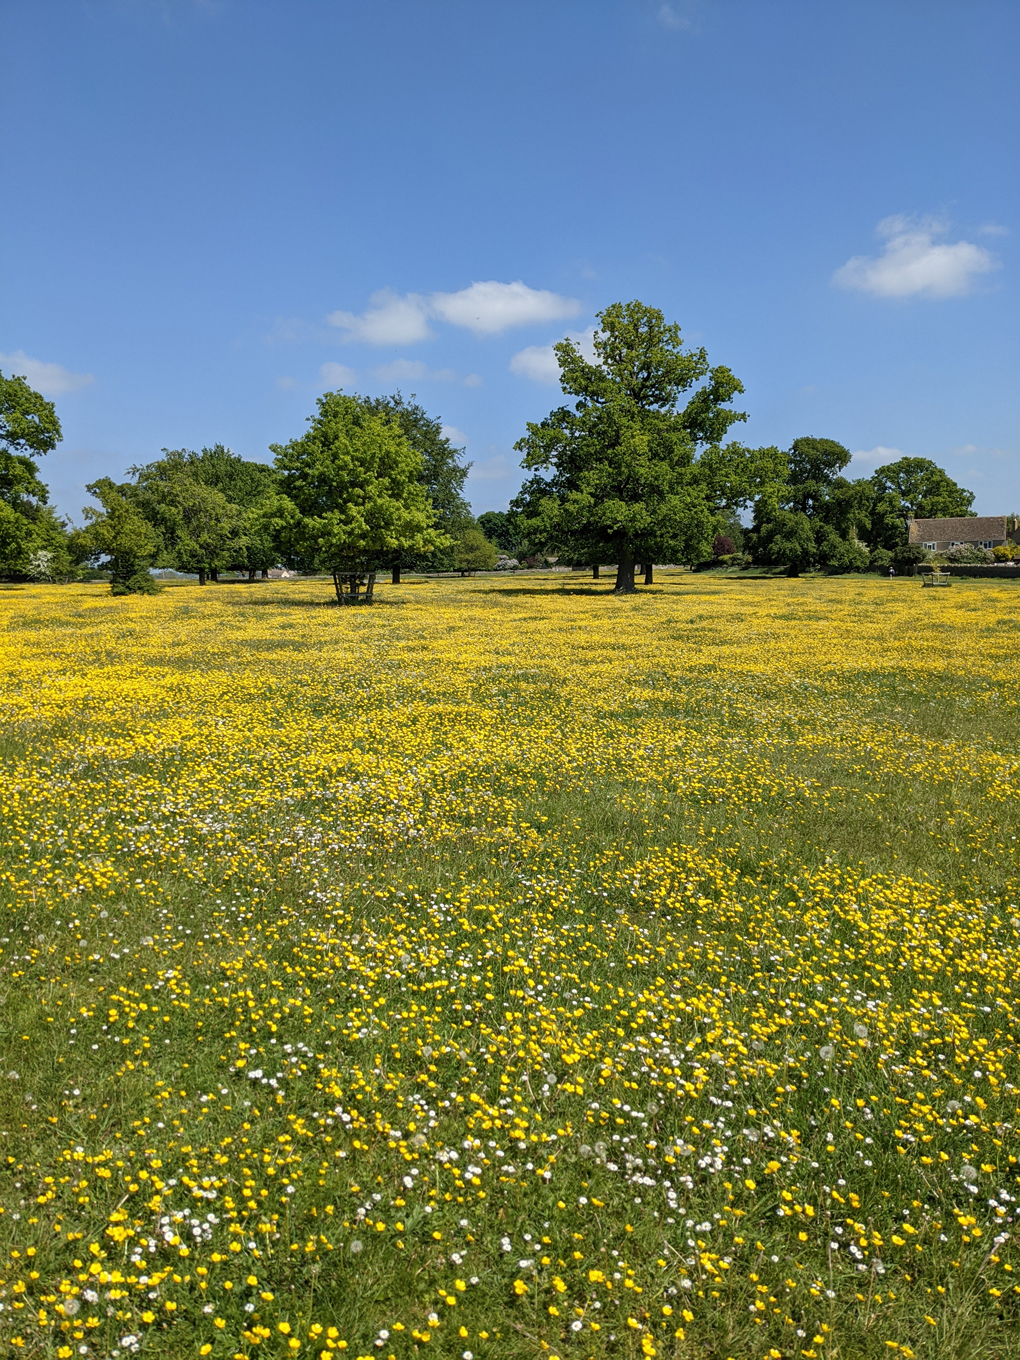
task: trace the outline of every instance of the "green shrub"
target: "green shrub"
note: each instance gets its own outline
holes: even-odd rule
[[[129,576],[125,577],[114,576],[111,583],[111,594],[119,596],[133,594],[154,595],[160,593],[161,588],[147,570],[139,569]]]

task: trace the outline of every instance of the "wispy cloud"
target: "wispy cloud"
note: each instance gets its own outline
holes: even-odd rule
[[[400,345],[416,343],[434,337],[429,322],[430,318],[468,329],[477,335],[496,335],[510,328],[543,323],[576,315],[581,305],[579,301],[547,290],[534,289],[519,280],[508,284],[496,281],[474,282],[468,287],[453,293],[436,292],[428,296],[412,293],[401,295],[387,289],[373,294],[368,308],[360,315],[345,311],[335,311],[326,318],[330,325],[347,332],[343,339],[375,345]]]
[[[876,446],[869,450],[857,450],[852,452],[851,458],[863,464],[878,466],[897,461],[902,458],[908,456],[903,450],[895,447]]]
[[[468,442],[468,437],[456,427],[451,425],[443,425],[441,429],[442,434],[454,447],[464,447]]]
[[[989,477],[1001,483],[1004,473],[1003,468],[993,466],[1007,459],[1010,466],[1016,466],[1017,450],[967,443],[937,450],[919,453],[899,448],[879,445],[867,450],[855,450],[852,454],[847,476],[870,476],[876,469],[907,457],[929,458],[950,468],[952,477],[975,481]],[[1000,513],[1001,509],[994,508],[987,513]]]
[[[981,234],[995,236],[1010,236],[1011,232],[1009,228],[1003,225],[995,223],[986,223],[977,229]]]
[[[469,479],[470,483],[498,481],[503,479],[512,473],[519,470],[519,464],[514,463],[506,454],[497,453],[482,461],[474,463],[470,469]]]
[[[879,256],[855,256],[833,273],[832,281],[836,286],[887,298],[923,297],[937,299],[963,296],[973,291],[979,277],[1001,267],[998,258],[983,247],[963,240],[953,243],[940,242],[937,238],[944,236],[949,228],[943,223],[932,218],[916,219],[897,214],[878,223],[877,234],[886,241]]]
[[[509,365],[510,371],[519,376],[547,385],[556,385],[559,380],[559,365],[552,343],[541,346],[530,346],[513,355]],[[585,331],[569,333],[567,337],[577,343],[584,357],[590,362],[594,362],[595,355],[593,345],[594,327],[589,327]]]
[[[658,20],[665,29],[677,31],[688,30],[693,27],[693,20],[683,12],[683,8],[672,3],[663,3],[658,10]]]
[[[356,372],[350,368],[337,362],[325,362],[320,369],[320,377],[329,387],[340,388],[353,386],[356,381]]]
[[[405,381],[428,381],[457,382],[457,375],[454,370],[447,368],[437,370],[431,369],[425,362],[406,359],[398,359],[389,364],[377,367],[372,371],[378,381],[385,383]]]
[[[948,455],[953,456],[978,457],[985,457],[999,459],[1007,458],[1014,461],[1017,456],[1017,448],[1007,449],[995,446],[978,445],[971,443],[954,446],[947,450]]]
[[[510,360],[509,369],[515,374],[543,384],[556,385],[559,375],[559,365],[551,344],[542,346],[530,346],[514,354]]]
[[[11,375],[24,377],[31,387],[47,397],[56,397],[79,391],[94,380],[93,375],[72,372],[58,364],[44,362],[30,357],[20,350],[9,353],[0,353],[0,364],[8,368]]]

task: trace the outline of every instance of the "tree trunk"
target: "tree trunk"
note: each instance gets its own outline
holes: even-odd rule
[[[593,575],[593,580],[600,580],[600,568],[597,564],[592,567]]]
[[[261,580],[269,580],[269,569],[263,568],[261,571]]]
[[[199,585],[204,586],[207,581],[207,576],[205,568],[199,568],[198,575]]]
[[[644,585],[653,585],[653,563],[646,563],[644,566]]]
[[[212,567],[209,571],[209,576],[212,582],[217,583],[219,582],[218,568]]]
[[[248,570],[248,581],[255,581],[256,577],[256,569],[252,568]]]
[[[613,592],[619,594],[635,592],[635,566],[633,553],[629,548],[618,552],[616,584]]]
[[[401,584],[401,568],[400,564],[395,564],[392,568],[392,584],[397,585]]]

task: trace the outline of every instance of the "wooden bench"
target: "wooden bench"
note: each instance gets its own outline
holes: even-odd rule
[[[949,573],[936,571],[926,572],[921,574],[921,579],[922,587],[949,586],[951,583],[951,577]]]

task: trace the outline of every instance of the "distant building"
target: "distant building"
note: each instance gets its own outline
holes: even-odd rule
[[[945,552],[957,546],[974,546],[985,549],[990,549],[1005,543],[1020,541],[1020,536],[1015,529],[1010,528],[1012,517],[1003,515],[918,519],[908,520],[909,534],[908,543],[936,552]]]
[[[267,574],[268,579],[288,579],[296,576],[296,572],[284,567],[270,568]]]

